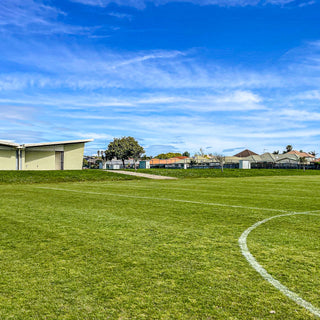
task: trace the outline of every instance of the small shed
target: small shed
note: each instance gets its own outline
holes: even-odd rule
[[[139,169],[150,169],[150,161],[148,161],[142,160],[144,161],[140,161],[139,164]]]
[[[251,165],[250,161],[246,160],[240,160],[239,163],[239,169],[251,169]]]

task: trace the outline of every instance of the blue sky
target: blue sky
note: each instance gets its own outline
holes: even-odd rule
[[[150,156],[162,152],[197,152],[201,147],[209,153],[217,152],[231,155],[245,147],[257,152],[283,150],[287,144],[292,144],[295,149],[320,152],[320,1],[270,0],[57,0],[1,0],[0,5],[0,140],[9,140],[22,143],[94,138],[94,142],[87,145],[86,154],[94,154],[99,149],[105,149],[113,137],[132,136],[138,139]]]

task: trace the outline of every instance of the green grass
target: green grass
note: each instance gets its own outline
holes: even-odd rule
[[[300,212],[320,209],[320,176],[299,176],[189,179],[165,181],[139,180],[100,181],[36,184],[0,184],[0,319],[259,319],[315,319],[310,313],[290,300],[263,279],[248,263],[239,250],[238,239],[242,232],[259,220],[279,214],[265,209],[296,211]],[[320,216],[292,216],[272,220],[254,230],[248,237],[248,246],[258,261],[276,278],[319,309],[320,281],[318,266],[320,259]]]
[[[121,180],[135,180],[140,178],[128,176],[120,175],[115,173],[98,170],[66,170],[64,171],[0,171],[0,184],[6,184],[10,183],[15,184],[48,183],[73,182],[98,181],[108,181],[112,180],[116,181]]]
[[[306,171],[295,169],[252,169],[248,170],[232,169],[225,169],[222,173],[220,169],[186,169],[188,170],[180,169],[137,169],[138,172],[175,177],[183,179],[186,178],[202,178],[241,177],[269,176],[293,176],[300,175],[304,176],[311,175],[320,175],[320,170],[306,170]]]

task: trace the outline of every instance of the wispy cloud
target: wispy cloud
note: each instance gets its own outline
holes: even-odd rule
[[[221,151],[224,152],[228,153],[233,152],[238,150],[242,150],[246,148],[244,147],[234,147],[236,148],[225,149]]]
[[[130,20],[134,17],[131,15],[126,13],[116,12],[112,12],[108,13],[108,15],[119,19],[126,19]]]
[[[79,50],[76,46],[72,48],[58,45],[49,47],[40,44],[31,43],[33,45],[22,44],[24,55],[8,53],[4,46],[0,57],[9,61],[39,71],[31,73],[5,74],[0,75],[0,88],[14,88],[20,84],[22,88],[29,86],[33,87],[50,88],[65,87],[73,89],[79,89],[90,90],[110,88],[128,88],[132,89],[143,88],[173,89],[184,88],[199,88],[216,89],[233,88],[250,89],[266,87],[281,87],[284,82],[279,75],[270,71],[259,71],[237,68],[238,69],[222,67],[214,63],[200,63],[193,53],[171,50],[159,50],[124,53],[119,53],[111,51],[98,52],[93,50]],[[235,97],[241,100],[242,96]]]
[[[279,111],[279,116],[285,120],[295,121],[304,122],[316,122],[320,121],[320,112],[312,112],[305,110],[288,109],[284,109]]]
[[[31,120],[36,111],[37,110],[33,107],[18,106],[8,105],[0,105],[0,116],[1,122],[10,121],[18,121]]]
[[[317,2],[315,1],[306,1],[301,3],[300,2],[299,7],[305,7],[311,5],[313,5]]]
[[[72,0],[70,1],[81,3],[87,5],[104,7],[110,4],[116,4],[120,6],[124,6],[133,7],[139,9],[143,9],[149,4],[153,4],[157,6],[166,4],[171,3],[189,3],[202,6],[211,5],[224,6],[228,7],[239,6],[243,7],[246,6],[251,6],[271,4],[274,5],[283,5],[297,1],[295,0]]]
[[[0,25],[15,25],[19,27],[24,27],[28,25],[35,24],[47,25],[48,23],[47,19],[55,18],[59,15],[63,15],[64,13],[54,7],[32,0],[12,0],[8,1],[0,1]]]
[[[59,18],[67,15],[66,13],[55,7],[51,6],[40,0],[12,0],[8,1],[0,1],[0,32],[7,33],[17,33],[22,34],[26,33],[31,34],[90,34],[95,28],[84,27],[84,26],[69,25],[59,21]]]
[[[231,90],[220,92],[216,90],[215,94],[211,93],[210,95],[193,92],[188,95],[182,95],[174,94],[167,96],[163,94],[150,96],[146,94],[138,96],[131,95],[127,97],[121,97],[92,94],[81,96],[66,95],[58,97],[50,97],[38,96],[36,103],[33,98],[28,96],[8,99],[0,99],[0,103],[31,104],[42,106],[58,106],[59,109],[67,111],[74,110],[90,110],[99,111],[108,109],[122,111],[154,112],[165,109],[171,112],[194,112],[194,111],[202,113],[211,112],[231,112],[235,111],[242,112],[246,112],[252,110],[265,110],[266,108],[263,104],[260,96],[249,91]],[[109,119],[111,116],[103,116],[95,113],[86,116],[90,119]],[[64,116],[72,118],[81,117],[81,114],[75,112],[69,113]]]
[[[204,58],[201,49],[179,50],[143,50],[127,51],[95,46],[89,47],[73,42],[63,44],[53,41],[48,44],[36,39],[25,41],[11,39],[9,44],[4,42],[0,46],[0,60],[8,66],[0,75],[0,138],[28,141],[50,140],[54,131],[56,140],[91,137],[96,139],[94,149],[106,147],[106,142],[115,136],[130,135],[143,138],[143,144],[150,153],[172,150],[195,152],[202,146],[211,146],[210,151],[234,152],[235,146],[247,146],[260,153],[265,148],[273,149],[291,143],[306,145],[317,144],[319,140],[320,60],[320,42],[315,41],[291,51],[273,66],[233,66]],[[32,9],[41,2],[28,0],[30,5],[32,26],[50,29],[53,23],[58,27],[57,17],[65,14],[53,8]],[[21,11],[15,18],[8,10],[1,13],[7,22],[1,26],[31,27]],[[100,1],[101,7],[111,2]],[[140,6],[146,5],[147,1],[140,1]],[[254,1],[248,1],[247,5],[253,5]],[[256,0],[255,4],[267,4]],[[165,0],[154,3],[164,4]],[[286,1],[276,3],[285,5]],[[133,0],[130,5],[138,4]]]

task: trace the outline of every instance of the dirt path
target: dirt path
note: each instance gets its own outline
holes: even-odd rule
[[[173,177],[163,176],[151,174],[147,174],[143,173],[129,171],[111,170],[106,170],[104,171],[110,172],[122,174],[134,176],[142,177],[150,179],[161,180],[175,180],[178,178]]]

